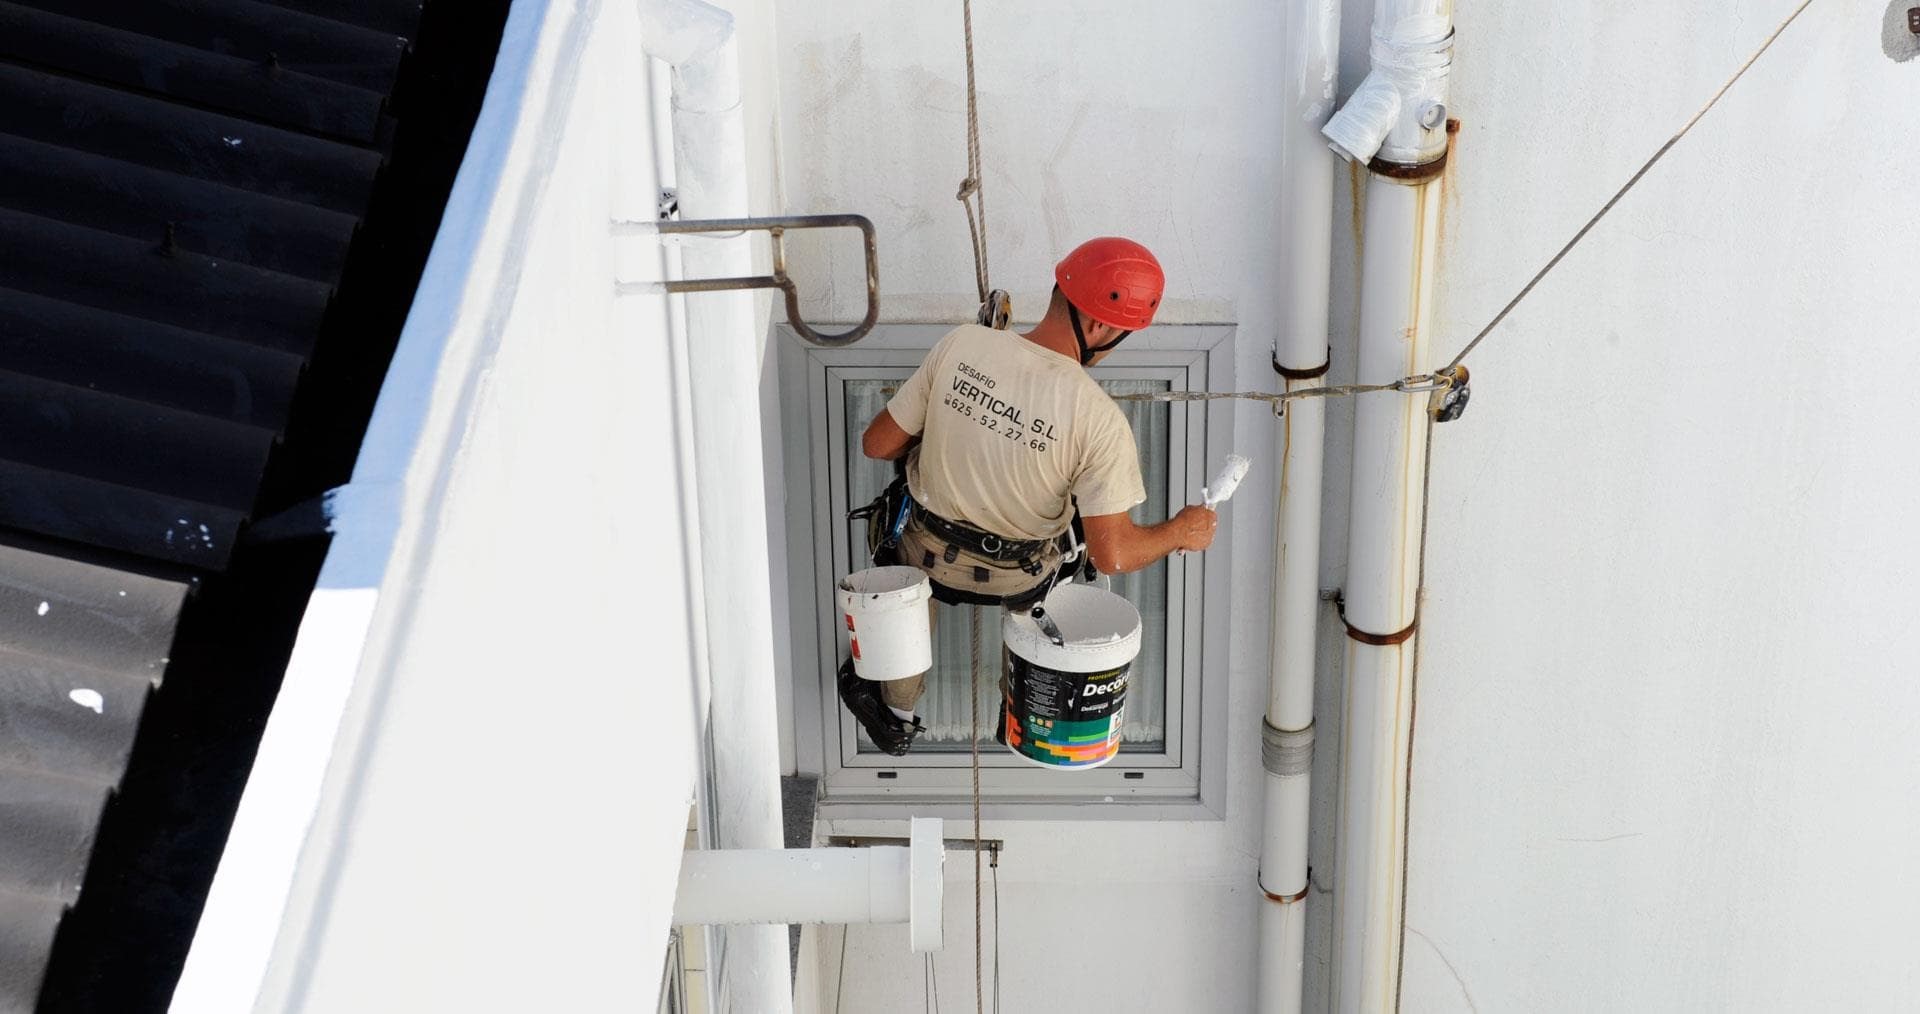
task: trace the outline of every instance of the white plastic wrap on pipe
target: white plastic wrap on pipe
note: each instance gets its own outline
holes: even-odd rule
[[[910,944],[915,951],[937,951],[942,945],[944,861],[942,820],[916,818],[911,822],[910,845],[855,848],[694,851],[684,855],[673,918],[677,925],[910,923]]]
[[[1442,7],[1445,11],[1388,14],[1390,21],[1377,15],[1371,49],[1372,70],[1323,130],[1334,151],[1344,159],[1366,163],[1377,155],[1386,161],[1412,165],[1432,160],[1445,150],[1446,97],[1452,46],[1451,2],[1424,5]]]
[[[702,535],[699,551],[712,715],[725,716],[724,738],[703,727],[706,793],[700,823],[711,847],[722,849],[777,849],[783,841],[778,784],[780,765],[762,447],[758,397],[762,336],[756,333],[756,293],[741,291],[685,296],[684,350],[690,387],[697,514]],[[672,65],[672,125],[675,178],[681,212],[686,220],[749,216],[746,145],[733,17],[724,10],[695,0],[639,0],[642,40],[647,54]],[[785,931],[769,926],[728,929],[726,994],[734,1008],[780,1014],[791,1009],[790,963]],[[681,263],[688,279],[752,274],[751,239],[734,236],[687,241]]]

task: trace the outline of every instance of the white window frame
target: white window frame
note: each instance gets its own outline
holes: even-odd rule
[[[845,522],[844,448],[850,446],[848,427],[863,427],[867,420],[845,420],[842,380],[900,376],[915,368],[950,325],[882,324],[856,345],[830,349],[809,345],[784,324],[775,328],[781,450],[786,478],[787,602],[793,664],[793,738],[799,770],[821,777],[820,814],[831,819],[894,818],[909,810],[918,815],[958,817],[970,812],[971,773],[967,753],[910,754],[903,758],[857,751],[853,720],[840,705],[832,682],[839,651],[831,584],[851,557],[854,527]],[[1179,687],[1169,686],[1167,752],[1123,754],[1099,769],[1065,772],[1040,770],[989,744],[981,749],[983,815],[993,818],[1219,819],[1223,810],[1228,607],[1232,553],[1229,526],[1222,526],[1212,551],[1169,560],[1167,658],[1179,661]],[[1231,325],[1156,326],[1133,336],[1093,371],[1101,379],[1166,379],[1174,390],[1229,390],[1236,328]],[[1169,508],[1196,501],[1208,467],[1232,449],[1232,402],[1173,403],[1168,438],[1185,456],[1169,469]]]

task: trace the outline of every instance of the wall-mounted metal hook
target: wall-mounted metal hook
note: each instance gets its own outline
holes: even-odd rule
[[[877,323],[879,308],[876,235],[872,222],[863,215],[837,214],[756,218],[616,223],[617,230],[629,234],[686,234],[766,231],[772,239],[772,275],[764,276],[684,280],[659,283],[623,283],[619,288],[622,292],[641,291],[676,293],[695,293],[757,288],[779,288],[784,294],[789,324],[807,341],[825,347],[845,346],[863,338]],[[821,334],[803,321],[796,286],[786,272],[783,236],[787,230],[852,227],[862,233],[866,268],[867,308],[863,320],[851,330],[835,334]]]

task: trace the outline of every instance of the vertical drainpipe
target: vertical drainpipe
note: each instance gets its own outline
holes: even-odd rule
[[[1269,697],[1263,728],[1264,830],[1258,878],[1262,896],[1256,1009],[1266,1014],[1297,1014],[1301,1010],[1308,882],[1309,803],[1314,731],[1313,706],[1319,600],[1320,524],[1326,401],[1311,397],[1290,402],[1279,422],[1280,463]],[[1284,116],[1280,135],[1281,261],[1279,296],[1283,323],[1272,361],[1287,391],[1324,384],[1329,358],[1328,329],[1334,160],[1324,145],[1319,131],[1330,115],[1337,91],[1340,0],[1312,0],[1286,4],[1279,48]]]
[[[756,327],[756,294],[734,290],[685,298],[684,351],[689,375],[700,564],[711,693],[708,725],[697,731],[702,750],[700,764],[711,788],[701,807],[703,846],[722,849],[778,849],[783,845],[770,571],[759,403],[761,338]],[[672,130],[679,205],[684,219],[742,218],[750,215],[738,58],[732,14],[698,0],[638,0],[645,53],[672,66]],[[731,1009],[776,1014],[792,1010],[791,973],[784,926],[728,926],[714,956],[717,993]],[[683,271],[688,278],[738,277],[753,274],[748,237],[688,239],[682,251]]]
[[[1348,573],[1344,604],[1346,688],[1337,848],[1335,1012],[1397,1009],[1404,914],[1407,811],[1427,434],[1431,421],[1425,395],[1386,393],[1356,399]],[[1452,45],[1452,0],[1376,0],[1371,73],[1324,130],[1338,155],[1367,165],[1370,175],[1366,196],[1356,382],[1387,383],[1430,370],[1429,330],[1443,172],[1447,154],[1447,85]]]

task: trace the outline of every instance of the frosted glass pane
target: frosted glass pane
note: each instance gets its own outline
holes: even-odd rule
[[[968,751],[970,735],[970,670],[976,657],[979,661],[981,739],[990,744],[1000,698],[998,683],[1002,668],[1001,609],[939,605],[934,618],[934,666],[917,712],[929,731],[915,746],[916,752]],[[1112,590],[1139,607],[1143,618],[1142,647],[1133,668],[1123,732],[1123,751],[1159,752],[1164,749],[1167,708],[1167,564],[1163,560],[1139,572],[1110,578]],[[849,486],[846,503],[856,507],[871,501],[893,477],[893,464],[866,459],[858,447],[864,427],[885,405],[900,380],[845,380],[844,389],[847,446],[843,450]],[[1131,512],[1135,521],[1146,525],[1167,518],[1167,472],[1171,409],[1167,402],[1118,402],[1130,421],[1139,449],[1147,500]],[[844,562],[848,571],[871,565],[865,554],[865,522],[849,522],[847,544],[852,558]],[[1161,392],[1172,386],[1166,380],[1108,380],[1101,386],[1113,394]],[[970,610],[980,610],[979,643],[970,645]],[[863,753],[874,749],[862,734],[859,747]]]

